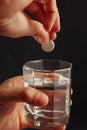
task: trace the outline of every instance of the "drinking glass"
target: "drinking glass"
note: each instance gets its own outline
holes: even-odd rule
[[[39,90],[43,92],[48,95],[49,101],[47,105],[42,107],[38,106],[33,106],[26,103],[25,104],[25,111],[26,109],[25,117],[34,127],[39,129],[46,128],[55,128],[62,125],[68,124],[70,115],[70,100],[71,80],[71,75],[72,63],[71,63],[67,61],[55,59],[41,59],[39,60],[35,60],[26,62],[23,67],[24,85],[26,87],[30,87],[30,86]]]

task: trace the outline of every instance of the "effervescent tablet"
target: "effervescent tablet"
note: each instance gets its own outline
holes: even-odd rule
[[[55,49],[55,45],[54,41],[48,41],[50,42],[46,44],[42,44],[41,46],[42,50],[46,52],[50,52],[53,51],[54,47]]]

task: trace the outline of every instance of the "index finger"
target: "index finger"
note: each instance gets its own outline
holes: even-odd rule
[[[60,20],[58,8],[56,2],[56,0],[48,0],[48,2],[46,4],[46,16],[44,26],[46,30],[50,32],[55,26],[55,30],[58,31],[60,30]]]

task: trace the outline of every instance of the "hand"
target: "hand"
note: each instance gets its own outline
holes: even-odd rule
[[[0,130],[20,130],[20,129],[29,127],[29,128],[33,127],[30,123],[25,120],[24,115],[24,102],[26,102],[33,105],[44,106],[48,103],[48,99],[47,95],[46,95],[40,91],[30,87],[26,88],[23,85],[23,77],[21,76],[16,76],[18,77],[11,78],[3,82],[0,86]],[[65,126],[60,127],[52,130],[64,130],[65,128]]]
[[[51,40],[54,40],[56,37],[56,33],[59,32],[60,28],[60,21],[58,9],[56,4],[56,0],[8,0],[0,0],[0,11],[1,9],[2,13],[0,13],[0,35],[6,36],[14,38],[25,36],[32,36],[36,39],[41,43],[48,43],[50,39]],[[31,14],[33,18],[33,19],[31,18],[29,14]]]

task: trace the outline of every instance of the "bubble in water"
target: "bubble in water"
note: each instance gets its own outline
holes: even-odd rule
[[[58,86],[65,85],[65,84],[69,84],[70,82],[69,78],[68,78],[61,76],[60,75],[58,82]]]

